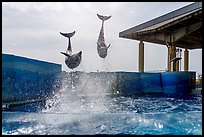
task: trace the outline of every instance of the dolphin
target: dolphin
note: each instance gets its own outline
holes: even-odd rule
[[[105,16],[97,14],[98,18],[102,20],[102,24],[98,39],[97,44],[97,51],[99,55],[101,58],[105,58],[107,55],[107,51],[110,46],[110,44],[107,46],[106,47],[104,36],[104,28],[103,30],[104,26],[103,28],[104,24],[104,21],[109,19],[110,18],[112,17],[110,16]]]
[[[68,33],[63,33],[61,32],[59,33],[65,37],[67,37],[69,41],[68,42],[68,47],[66,51],[66,53],[62,52],[59,52],[64,55],[65,55],[66,59],[65,57],[65,64],[66,64],[68,68],[73,69],[79,66],[80,63],[82,59],[82,51],[78,52],[79,53],[72,54],[71,42],[70,38],[75,34],[75,30],[74,32]]]

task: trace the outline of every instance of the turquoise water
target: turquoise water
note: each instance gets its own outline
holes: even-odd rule
[[[111,83],[112,83],[110,79],[105,79],[105,83],[101,77],[81,77],[74,83],[71,78],[66,75],[61,78],[62,83],[59,90],[54,91],[54,96],[44,101],[18,106],[11,106],[6,111],[2,111],[2,134],[5,135],[50,135],[88,135],[103,134],[114,135],[118,134],[139,135],[143,135],[147,134],[154,135],[202,135],[202,95],[176,96],[163,94],[147,95],[140,95],[132,97],[122,96],[120,91],[116,91],[112,92]]]
[[[38,106],[38,110],[32,110],[32,105],[23,106],[24,109],[17,108],[9,111],[2,111],[2,134],[7,135],[31,134],[38,135],[81,135],[109,134],[113,135],[120,134],[128,134],[143,135],[147,134],[156,135],[202,135],[202,96],[200,95],[185,97],[179,97],[163,95],[147,95],[135,97],[113,97],[106,95],[80,95],[76,92],[70,92],[68,93],[62,92],[53,98],[46,101],[44,106],[37,103],[33,106]]]

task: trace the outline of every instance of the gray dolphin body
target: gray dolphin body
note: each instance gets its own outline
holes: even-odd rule
[[[78,52],[79,53],[72,54],[71,42],[70,38],[75,34],[75,31],[71,33],[61,33],[61,32],[59,33],[65,37],[67,37],[69,41],[68,42],[68,47],[66,51],[66,53],[62,52],[59,52],[66,56],[65,60],[65,64],[69,67],[67,68],[73,69],[79,66],[80,63],[82,59],[82,51]]]
[[[106,46],[104,36],[104,21],[109,19],[111,16],[104,16],[97,14],[98,18],[102,20],[102,25],[99,35],[97,43],[97,51],[99,55],[101,58],[105,58],[107,55],[107,51],[110,46],[110,43],[109,46]]]

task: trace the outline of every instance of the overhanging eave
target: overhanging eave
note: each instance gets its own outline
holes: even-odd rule
[[[137,26],[119,33],[119,37],[124,38],[142,41],[159,44],[166,45],[167,42],[175,43],[176,46],[184,48],[194,49],[198,48],[202,48],[202,30],[201,32],[202,26],[202,6],[200,7],[195,9],[187,12],[184,14],[180,14],[180,15],[173,18],[169,18],[168,20],[165,20],[156,24],[147,26],[142,28],[141,26],[145,26],[145,24],[151,24],[148,22]],[[196,4],[198,3],[194,3],[194,5]],[[158,17],[157,20],[159,20]],[[153,22],[155,21],[150,21]]]

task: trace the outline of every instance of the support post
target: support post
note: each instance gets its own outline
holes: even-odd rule
[[[167,46],[168,50],[168,58],[167,63],[168,71],[171,71],[171,61],[170,63],[171,57],[171,48],[168,44]]]
[[[172,46],[172,55],[171,59],[175,58],[176,56],[176,47],[173,43]],[[176,71],[176,61],[171,62],[173,63],[173,71]]]
[[[144,45],[143,41],[140,41],[139,46],[139,72],[144,72]]]
[[[179,61],[180,63],[179,59],[177,62],[176,60],[176,71],[179,71]]]
[[[188,71],[188,66],[189,62],[188,58],[189,60],[189,53],[187,52],[189,52],[187,48],[185,48],[184,55],[184,71]]]

